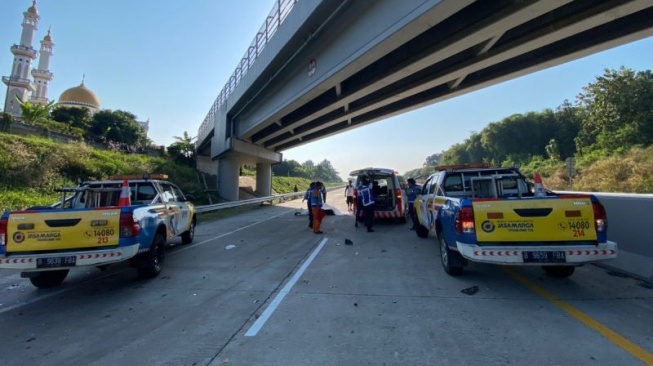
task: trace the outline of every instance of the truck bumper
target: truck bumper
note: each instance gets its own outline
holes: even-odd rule
[[[128,259],[138,254],[139,244],[133,245],[111,249],[87,251],[80,251],[61,253],[35,254],[29,254],[23,255],[19,254],[11,255],[10,257],[0,256],[0,268],[28,271],[42,271],[64,269],[87,266],[96,266],[120,262]],[[75,266],[68,266],[41,268],[37,268],[37,258],[44,258],[73,257],[72,256],[76,257]]]
[[[571,245],[549,246],[517,246],[511,247],[505,246],[483,247],[476,245],[456,242],[457,248],[461,255],[465,258],[473,262],[479,262],[510,265],[551,265],[582,264],[591,262],[616,258],[618,251],[617,243],[608,241],[594,246],[581,245],[575,246]],[[534,262],[524,263],[523,252],[565,252],[565,262],[546,262],[548,263]]]

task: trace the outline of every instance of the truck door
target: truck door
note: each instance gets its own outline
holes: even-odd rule
[[[429,191],[429,187],[435,183],[432,175],[425,183],[422,187],[422,193],[416,197],[414,204],[418,218],[419,223],[427,228],[429,227],[428,214],[429,210],[428,207],[430,199]]]
[[[165,206],[167,216],[166,223],[168,234],[167,233],[168,239],[176,236],[180,234],[179,229],[180,209],[179,204],[176,197],[171,184],[167,183],[160,183],[161,191],[161,195],[162,201]]]
[[[176,221],[177,225],[177,236],[186,231],[190,228],[191,220],[190,214],[191,212],[189,203],[185,199],[185,197],[182,192],[177,186],[171,185],[173,192],[175,196],[175,202],[177,206],[179,212],[179,216]]]

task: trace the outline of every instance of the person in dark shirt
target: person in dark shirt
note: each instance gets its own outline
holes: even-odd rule
[[[413,178],[407,178],[408,186],[406,191],[408,202],[408,208],[409,212],[412,222],[412,226],[409,230],[416,230],[419,224],[416,213],[414,207],[414,203],[417,195],[421,193],[421,187],[417,185]]]
[[[358,194],[362,208],[364,216],[364,222],[368,232],[373,232],[374,210],[374,200],[373,185],[368,177],[364,176],[361,180],[361,184],[358,188]]]
[[[310,198],[312,190],[315,188],[315,182],[311,182],[302,200],[302,202],[306,201],[307,203],[307,207],[309,218],[309,222],[308,227],[311,228],[313,227],[313,217],[311,203]]]

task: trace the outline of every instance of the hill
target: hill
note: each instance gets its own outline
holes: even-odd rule
[[[176,184],[186,193],[192,193],[196,198],[195,203],[199,205],[223,201],[214,193],[207,193],[207,188],[215,182],[215,177],[208,176],[189,166],[178,164],[168,157],[154,157],[142,154],[128,153],[96,149],[82,142],[63,144],[44,137],[26,137],[0,132],[0,200],[0,211],[50,204],[58,201],[61,196],[54,190],[62,187],[75,185],[78,180],[102,179],[110,175],[120,174],[167,173],[170,181]],[[288,193],[293,191],[295,184],[301,192],[308,188],[309,180],[301,178],[285,177],[272,177],[273,193]],[[241,199],[251,198],[255,196],[255,177],[242,177],[241,186]]]

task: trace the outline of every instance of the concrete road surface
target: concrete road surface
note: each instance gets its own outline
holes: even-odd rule
[[[300,199],[275,206],[264,206],[236,216],[198,225],[194,245],[169,247],[161,276],[150,281],[139,280],[134,270],[120,263],[103,272],[93,269],[75,269],[63,285],[52,290],[38,290],[15,272],[0,271],[0,365],[504,365],[632,365],[653,364],[653,289],[646,284],[592,265],[581,267],[568,279],[547,278],[540,269],[470,264],[464,276],[453,278],[443,272],[434,238],[420,239],[404,224],[376,221],[373,234],[354,228],[352,215],[347,212],[343,193],[331,192],[327,201],[343,214],[325,217],[322,236],[311,233]]]

